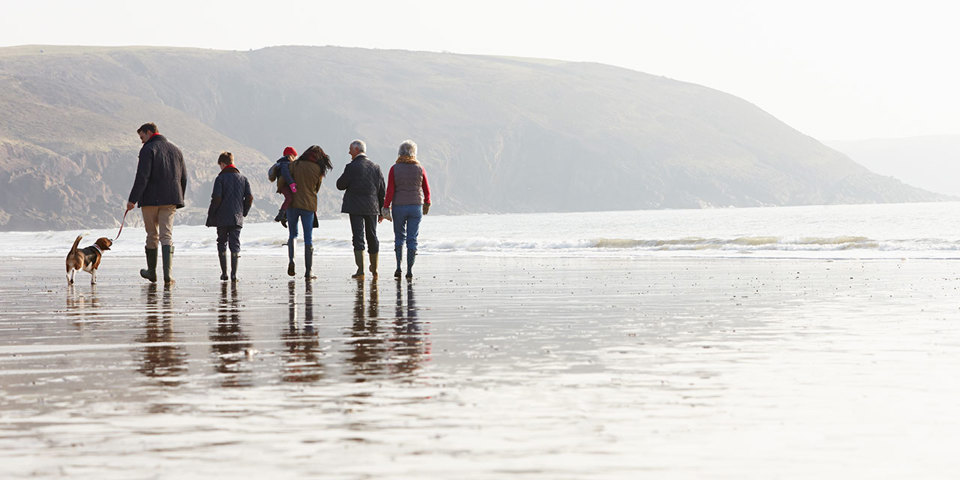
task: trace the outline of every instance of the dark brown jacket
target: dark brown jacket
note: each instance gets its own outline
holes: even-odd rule
[[[289,208],[296,208],[309,211],[316,212],[317,208],[317,196],[323,177],[323,169],[319,164],[311,160],[303,159],[298,159],[290,164],[290,172],[293,179],[297,186],[297,192],[293,193],[293,198]]]

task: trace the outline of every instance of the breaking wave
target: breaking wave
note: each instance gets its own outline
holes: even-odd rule
[[[881,245],[877,241],[861,236],[823,237],[810,237],[795,239],[786,239],[770,236],[759,236],[757,237],[740,237],[728,239],[695,237],[675,239],[655,239],[647,240],[608,238],[602,238],[594,240],[592,247],[596,248],[613,249],[683,250],[740,250],[747,249],[770,250],[818,250],[877,249]],[[956,248],[956,243],[952,244]]]

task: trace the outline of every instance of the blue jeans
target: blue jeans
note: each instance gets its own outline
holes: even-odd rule
[[[405,241],[408,251],[417,251],[417,240],[420,222],[422,218],[422,205],[392,205],[393,226],[395,235],[395,250],[401,250]]]
[[[289,240],[293,240],[297,238],[298,234],[297,224],[298,220],[302,222],[304,233],[304,245],[312,245],[312,231],[315,212],[296,208],[289,208],[286,210],[289,234]]]

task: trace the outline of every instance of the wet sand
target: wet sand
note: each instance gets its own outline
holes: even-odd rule
[[[496,257],[422,255],[415,280],[395,282],[387,255],[380,281],[352,281],[352,257],[317,257],[315,282],[289,281],[282,258],[243,257],[239,284],[220,283],[216,257],[179,255],[173,288],[149,285],[137,277],[141,258],[106,257],[95,287],[82,271],[73,287],[66,287],[60,259],[0,259],[0,462],[1,478],[543,478],[943,478],[960,467],[952,448],[959,441],[960,261],[922,261]]]

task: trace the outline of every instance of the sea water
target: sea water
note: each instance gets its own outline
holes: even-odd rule
[[[62,257],[76,235],[115,237],[116,229],[0,235],[0,478],[182,479],[187,478],[487,479],[948,478],[960,469],[957,365],[960,360],[960,266],[958,203],[424,217],[414,279],[392,279],[392,254],[381,257],[381,279],[354,281],[347,219],[324,220],[316,232],[318,280],[286,277],[285,231],[275,223],[245,226],[239,283],[220,282],[212,228],[177,225],[176,284],[170,289],[141,280],[143,230],[128,224],[93,285],[82,271],[75,286],[65,285]],[[379,235],[389,251],[390,224],[384,223]]]
[[[798,258],[960,258],[960,202],[929,203],[635,211],[618,211],[573,213],[499,214],[449,216],[428,215],[423,218],[419,239],[420,254],[542,255],[685,256],[733,256]],[[120,224],[111,228],[37,232],[0,232],[0,256],[30,257],[35,256],[63,256],[77,235],[84,235],[83,247],[99,237],[115,238]],[[288,233],[279,223],[250,223],[243,227],[241,240],[245,254],[285,256]],[[321,220],[312,235],[316,255],[350,254],[352,249],[349,223],[345,217]],[[201,226],[175,225],[174,240],[178,255],[215,253],[216,230]],[[142,255],[144,233],[141,227],[127,224],[110,255]],[[393,224],[385,220],[378,228],[383,250],[393,251]]]

